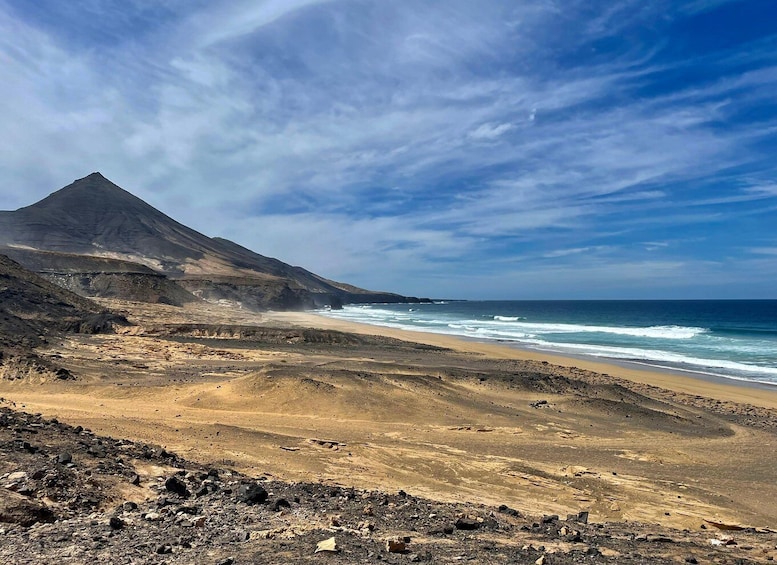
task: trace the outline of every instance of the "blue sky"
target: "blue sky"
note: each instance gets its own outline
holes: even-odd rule
[[[0,157],[0,209],[18,209],[95,170],[174,217],[208,235],[226,237],[255,250],[332,278],[371,288],[424,296],[478,298],[777,298],[777,11],[772,0],[611,1],[361,0],[108,1],[0,0],[0,133],[5,141]]]

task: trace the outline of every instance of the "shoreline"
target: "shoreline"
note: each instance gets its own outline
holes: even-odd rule
[[[690,369],[684,369],[676,367],[658,365],[645,361],[616,358],[612,357],[577,354],[567,354],[546,350],[505,343],[507,347],[529,352],[535,352],[540,355],[546,354],[550,356],[574,359],[585,362],[600,363],[638,371],[644,371],[693,379],[726,385],[760,389],[777,392],[777,383],[770,383],[723,375],[718,375]],[[482,342],[489,343],[487,340]]]
[[[777,385],[754,381],[748,381],[687,371],[680,369],[660,367],[627,360],[568,355],[521,347],[501,342],[484,341],[460,336],[394,328],[332,318],[313,312],[303,312],[270,312],[265,314],[266,319],[319,329],[332,329],[345,332],[382,336],[446,348],[466,353],[473,353],[495,358],[552,363],[561,367],[584,369],[607,376],[616,376],[639,384],[650,385],[672,391],[693,395],[709,396],[716,399],[755,405],[777,410]]]
[[[70,336],[40,352],[59,363],[77,378],[67,380],[32,370],[0,382],[0,393],[11,406],[110,436],[148,443],[210,465],[225,465],[250,475],[387,492],[402,491],[440,501],[512,506],[522,513],[563,514],[569,510],[588,512],[598,522],[631,521],[695,530],[704,520],[758,526],[774,523],[775,471],[762,454],[777,438],[777,396],[772,391],[710,382],[688,377],[569,358],[436,334],[403,331],[331,319],[312,313],[255,313],[217,307],[183,309],[129,304],[123,306],[139,325],[123,334]]]

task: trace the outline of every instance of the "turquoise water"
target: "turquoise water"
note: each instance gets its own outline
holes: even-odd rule
[[[321,311],[326,316],[369,324],[452,335],[511,344],[521,347],[564,354],[630,361],[665,368],[685,370],[715,376],[777,384],[777,300],[700,300],[689,301],[456,301],[427,304],[387,304],[346,306],[343,310]]]

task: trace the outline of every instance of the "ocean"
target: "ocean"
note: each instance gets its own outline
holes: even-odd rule
[[[654,300],[650,301],[442,301],[426,304],[397,304],[351,305],[339,310],[320,310],[321,314],[334,318],[375,325],[459,336],[559,354],[629,362],[666,369],[687,371],[702,375],[777,385],[777,300]]]

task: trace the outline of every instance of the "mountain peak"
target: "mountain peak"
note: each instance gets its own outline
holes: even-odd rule
[[[78,179],[40,201],[25,208],[29,210],[45,210],[54,209],[67,212],[72,211],[78,213],[88,210],[100,212],[136,210],[140,208],[152,209],[152,207],[108,179],[98,172],[94,172],[85,177]]]
[[[42,250],[73,253],[93,253],[97,250],[109,250],[113,252],[129,254],[142,254],[155,248],[160,255],[165,255],[172,245],[166,239],[172,231],[184,228],[164,214],[104,177],[98,171],[73,182],[36,203],[0,217],[0,245],[20,244]]]
[[[259,305],[281,305],[285,308],[292,304],[322,304],[329,300],[339,303],[343,298],[356,302],[375,300],[386,301],[406,300],[396,295],[377,294],[327,280],[305,270],[259,254],[227,240],[210,238],[180,223],[113,183],[98,172],[93,172],[31,205],[13,212],[0,212],[0,247],[67,255],[71,265],[73,256],[105,257],[144,265],[161,274],[190,279],[193,290],[214,292],[214,299],[223,299]],[[87,261],[88,269],[94,269],[94,261]]]
[[[76,190],[90,190],[111,191],[121,193],[129,194],[129,193],[108,179],[99,172],[93,172],[85,177],[77,179],[70,184],[51,195],[69,192]]]

